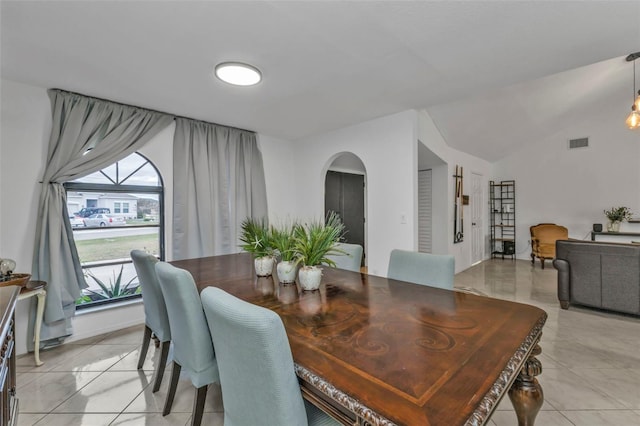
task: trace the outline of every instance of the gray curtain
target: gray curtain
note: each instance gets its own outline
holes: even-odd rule
[[[43,346],[57,343],[72,332],[70,318],[75,314],[75,300],[80,297],[82,288],[86,287],[68,218],[64,182],[79,178],[99,170],[133,153],[160,131],[172,122],[172,116],[53,89],[48,91],[51,102],[53,120],[45,171],[43,177],[36,226],[36,234],[32,270],[33,279],[48,282],[44,319],[41,334],[42,341],[47,341]]]
[[[238,252],[238,236],[241,222],[247,217],[266,218],[267,214],[266,191],[261,153],[258,148],[255,133],[199,121],[177,118],[174,140],[174,155],[173,260]]]

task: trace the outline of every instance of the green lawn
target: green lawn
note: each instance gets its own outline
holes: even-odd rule
[[[110,260],[130,257],[130,251],[134,249],[141,249],[153,254],[159,254],[159,242],[157,234],[143,235],[129,236],[110,238],[102,238],[80,241],[76,241],[76,245],[81,263]]]

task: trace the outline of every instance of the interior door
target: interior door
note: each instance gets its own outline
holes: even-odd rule
[[[472,264],[478,263],[484,259],[484,238],[482,216],[483,209],[485,208],[482,187],[482,182],[483,176],[476,173],[472,173],[472,189],[469,202],[470,204],[472,216],[471,220],[472,228],[471,232],[472,240]]]
[[[332,171],[328,171],[326,176],[325,185],[325,212],[334,211],[339,214],[345,226],[346,232],[344,240],[348,243],[357,244],[361,245],[364,249],[365,245],[364,216],[364,176],[357,174],[347,173]]]
[[[432,170],[430,169],[418,171],[418,252],[431,253],[432,251]]]

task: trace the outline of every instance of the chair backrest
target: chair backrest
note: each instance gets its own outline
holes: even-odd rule
[[[211,338],[199,295],[193,278],[189,272],[175,267],[165,262],[158,262],[155,267],[158,278],[166,304],[172,334],[173,352],[174,360],[182,366],[182,371],[187,373],[196,388],[218,381],[218,369],[212,343]]]
[[[564,240],[568,239],[568,231],[566,227],[550,223],[544,223],[536,225],[530,227],[530,231],[532,243],[532,250],[534,254],[546,257],[555,257],[555,244],[557,240]]]
[[[224,410],[224,426],[257,425],[307,425],[306,413],[295,371],[290,347],[282,321],[277,314],[269,310],[243,301],[215,287],[208,287],[201,292],[202,302],[206,314],[218,361]]]
[[[140,250],[132,250],[131,255],[141,288],[145,315],[145,323],[162,343],[171,340],[170,326],[165,301],[156,275],[155,264],[159,261],[155,256]]]
[[[453,256],[449,255],[437,255],[395,249],[391,252],[388,273],[388,278],[441,288],[453,290],[455,268],[455,261]]]
[[[363,247],[357,244],[337,243],[336,248],[345,252],[345,255],[328,255],[327,257],[335,262],[336,268],[359,272],[361,267],[363,250]]]

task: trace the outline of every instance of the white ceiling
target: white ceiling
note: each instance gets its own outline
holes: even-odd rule
[[[204,2],[108,1],[1,1],[1,77],[43,87],[55,87],[181,115],[247,129],[275,137],[293,140],[408,109],[427,109],[450,146],[492,161],[553,132],[567,119],[578,119],[595,105],[620,106],[622,121],[631,104],[632,65],[623,60],[626,54],[640,50],[640,1],[371,1],[349,2],[317,1]],[[264,81],[255,87],[232,87],[210,77],[214,65],[227,60],[248,62],[263,70]]]

